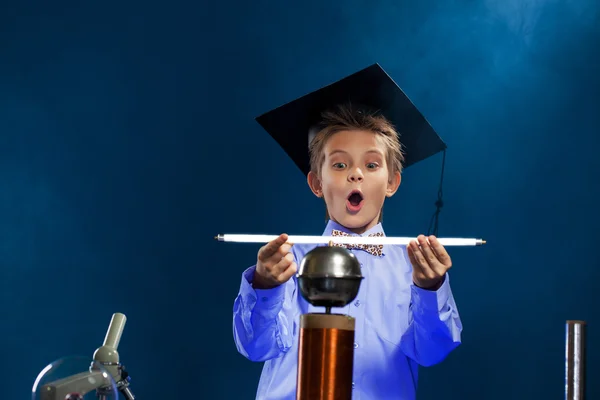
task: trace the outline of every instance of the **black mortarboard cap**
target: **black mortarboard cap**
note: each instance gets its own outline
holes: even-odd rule
[[[390,76],[376,63],[364,69],[279,107],[256,118],[257,122],[268,132],[306,176],[310,170],[308,149],[309,141],[309,133],[313,127],[319,123],[322,112],[340,105],[349,103],[377,111],[389,120],[398,131],[405,155],[404,168],[408,167],[437,153],[446,149],[446,145],[425,118]]]

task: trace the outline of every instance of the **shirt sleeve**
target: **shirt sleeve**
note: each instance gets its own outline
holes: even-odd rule
[[[233,334],[237,350],[244,356],[252,361],[264,361],[279,357],[289,350],[293,343],[294,319],[296,313],[296,281],[294,277],[285,283],[272,289],[253,289],[252,280],[256,266],[252,266],[243,272],[239,292],[234,302],[233,313]]]
[[[406,355],[422,366],[431,366],[443,361],[461,342],[462,323],[451,291],[449,274],[446,273],[443,284],[435,291],[423,289],[411,284],[411,302],[409,312],[409,327],[402,340],[402,349]]]

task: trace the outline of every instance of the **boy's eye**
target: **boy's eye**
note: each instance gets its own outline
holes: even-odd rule
[[[368,169],[374,169],[378,167],[377,163],[368,163],[367,166]]]
[[[334,168],[341,169],[345,168],[345,163],[341,163],[341,162],[339,163],[335,163],[333,166]]]

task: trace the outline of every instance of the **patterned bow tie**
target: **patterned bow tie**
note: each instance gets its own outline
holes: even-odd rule
[[[334,243],[333,246],[345,247],[349,249],[358,249],[366,251],[371,254],[377,256],[383,256],[383,245],[375,245],[353,244],[346,244]],[[334,229],[332,231],[332,236],[358,236],[356,235],[351,235],[345,232]],[[385,236],[380,232],[377,233],[369,234],[369,237],[380,237]]]

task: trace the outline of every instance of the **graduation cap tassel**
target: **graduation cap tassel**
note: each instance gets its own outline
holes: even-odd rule
[[[439,215],[443,206],[443,182],[445,162],[446,154],[446,149],[443,150],[443,154],[440,183],[438,190],[438,198],[435,203],[436,209],[430,221],[427,236],[432,234],[437,237],[438,236],[439,220]],[[432,230],[432,224],[433,226],[433,233]]]

